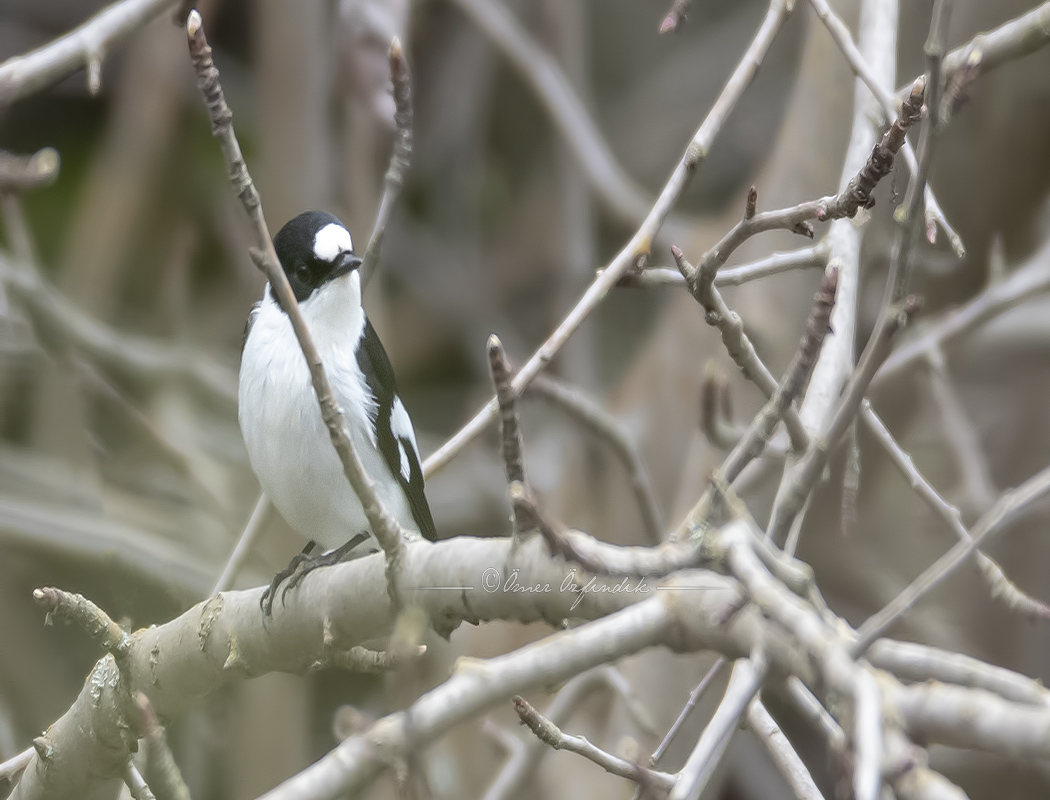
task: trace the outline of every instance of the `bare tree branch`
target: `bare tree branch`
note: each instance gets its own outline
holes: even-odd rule
[[[803,762],[786,736],[760,700],[756,698],[748,707],[747,716],[748,725],[770,755],[777,769],[787,782],[798,800],[824,800],[823,796]]]
[[[865,399],[861,406],[861,418],[913,490],[926,502],[929,508],[949,526],[961,542],[969,541],[970,533],[963,524],[959,510],[943,498],[915,466],[912,458],[903,450],[871,407],[869,401]],[[993,599],[1003,602],[1006,607],[1031,619],[1050,619],[1050,607],[1024,593],[1007,577],[999,564],[979,550],[975,556],[978,569],[988,584]]]
[[[914,298],[909,298],[889,312],[873,335],[859,361],[856,369],[843,391],[842,397],[833,415],[791,472],[790,478],[781,488],[772,513],[767,535],[774,542],[781,540],[812,491],[824,468],[832,448],[836,445],[858,412],[865,393],[876,371],[888,354],[893,338],[900,329],[904,327],[919,307],[919,302]],[[794,553],[794,542],[789,542],[785,547],[785,552]]]
[[[579,421],[609,445],[620,459],[627,470],[632,489],[637,500],[646,532],[650,543],[658,544],[664,539],[664,530],[651,484],[641,456],[636,446],[614,418],[599,405],[580,391],[559,382],[545,375],[541,375],[529,386],[528,391],[558,407]]]
[[[81,68],[87,69],[89,91],[94,95],[99,89],[101,63],[115,44],[175,4],[175,0],[122,0],[112,4],[72,31],[29,53],[8,59],[0,65],[0,106],[5,106],[48,87]]]
[[[1031,504],[1050,491],[1050,468],[1046,468],[1029,479],[1019,487],[1002,495],[996,505],[969,530],[969,539],[961,541],[928,568],[893,600],[877,613],[871,616],[858,630],[858,637],[850,651],[857,656],[863,654],[868,647],[914,606],[916,602],[950,575],[987,540],[997,533]]]
[[[390,160],[384,179],[384,187],[372,232],[360,267],[362,287],[366,287],[375,273],[385,232],[397,200],[400,195],[405,175],[409,166],[413,147],[413,114],[411,78],[406,57],[399,38],[395,36],[391,42],[389,58],[395,105],[394,119],[396,128]]]
[[[517,695],[513,699],[515,709],[522,723],[527,726],[538,739],[550,748],[557,750],[564,750],[583,756],[611,774],[631,780],[641,785],[651,785],[665,791],[674,785],[674,776],[663,772],[652,770],[615,756],[597,747],[584,737],[565,734],[556,724],[541,714],[521,696]]]
[[[893,244],[886,293],[886,304],[897,302],[905,296],[910,272],[910,253],[914,245],[918,230],[919,207],[922,202],[940,125],[940,103],[942,95],[942,67],[945,37],[951,6],[950,0],[935,0],[928,38],[924,48],[927,58],[927,72],[925,78],[927,90],[926,104],[927,116],[920,127],[917,162],[902,205],[895,214],[900,223]],[[929,220],[926,224],[926,238],[933,243],[936,235],[935,223]]]
[[[1007,62],[1035,52],[1050,43],[1050,2],[1045,2],[1030,11],[1005,23],[991,31],[980,34],[970,41],[950,51],[944,58],[943,72],[949,82],[958,70],[964,69],[976,59],[981,72],[985,73]],[[897,91],[898,103],[908,90],[904,88]]]
[[[211,399],[217,400],[228,408],[236,404],[236,377],[233,371],[196,350],[131,335],[105,325],[81,310],[63,295],[44,281],[34,270],[19,268],[0,256],[0,279],[8,290],[32,315],[35,324],[69,342],[86,356],[126,378],[141,381],[174,380],[184,382]]]
[[[650,251],[653,240],[694,173],[706,157],[716,135],[757,71],[759,65],[786,18],[787,10],[785,0],[773,0],[758,32],[711,110],[687,147],[683,156],[638,230],[589,287],[569,314],[520,370],[512,385],[518,395],[547,366],[568,339],[618,282],[621,276],[636,263],[637,259]],[[459,431],[427,459],[423,466],[424,476],[430,477],[450,460],[495,419],[497,410],[496,402],[493,398]]]
[[[754,656],[750,659],[741,659],[735,664],[722,700],[679,773],[668,800],[692,800],[700,796],[725,752],[732,734],[735,731],[766,675],[766,665],[763,658]]]
[[[751,281],[798,269],[823,268],[828,264],[828,244],[826,239],[814,245],[788,252],[776,253],[754,262],[734,267],[719,270],[714,281],[715,287],[728,286],[738,286]],[[619,286],[645,288],[660,286],[686,286],[685,278],[677,268],[661,267],[650,267],[637,272],[629,272],[622,277]]]
[[[879,104],[884,121],[887,123],[895,117],[897,103],[891,92],[891,88],[878,79],[871,65],[854,43],[848,28],[838,15],[834,12],[825,0],[810,0],[810,4],[826,27],[859,79],[863,81]],[[957,256],[961,258],[966,254],[961,238],[949,224],[930,188],[925,185],[923,192],[925,200],[927,225],[940,225],[945,232]],[[905,141],[902,151],[905,162],[914,179],[918,172],[918,162],[914,149]],[[935,235],[935,229],[927,229],[927,236]],[[895,46],[891,52],[896,55]],[[895,63],[890,69],[895,69]]]
[[[624,171],[555,59],[528,34],[505,5],[497,0],[453,0],[454,4],[475,23],[502,52],[525,81],[533,90],[564,138],[598,196],[609,210],[624,222],[634,225],[646,219],[653,201]]]
[[[271,507],[269,499],[264,493],[260,493],[247,522],[239,538],[210,594],[213,596],[232,587],[252,548],[262,528]]]

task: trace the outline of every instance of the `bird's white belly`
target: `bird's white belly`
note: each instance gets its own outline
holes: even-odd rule
[[[291,347],[287,346],[292,329],[283,313],[279,319],[261,315],[255,322],[243,352],[239,391],[239,419],[249,458],[264,491],[291,526],[326,549],[336,548],[356,534],[370,528],[360,502],[345,477],[340,460],[332,444],[313,389],[307,364],[293,337]],[[365,469],[377,487],[380,500],[406,530],[413,531],[417,528],[406,499],[374,443],[372,421],[366,416],[373,403],[352,352],[324,347],[323,342],[317,342],[330,381],[350,431],[352,444]]]

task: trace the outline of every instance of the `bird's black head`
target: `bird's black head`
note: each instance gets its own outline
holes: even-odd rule
[[[334,279],[347,274],[361,265],[361,259],[354,254],[352,238],[348,230],[334,215],[320,211],[308,211],[299,215],[285,224],[274,238],[275,250],[298,302],[306,300],[314,290]]]

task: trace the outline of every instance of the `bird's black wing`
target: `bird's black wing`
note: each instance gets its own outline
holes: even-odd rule
[[[408,500],[412,514],[423,536],[431,541],[437,539],[436,530],[424,489],[423,475],[415,445],[409,437],[395,434],[392,422],[395,401],[399,400],[394,373],[388,357],[383,346],[370,322],[366,317],[364,329],[357,353],[360,368],[377,402],[376,427],[376,436],[378,447],[394,478],[400,485]],[[404,476],[402,457],[407,458],[408,479]]]

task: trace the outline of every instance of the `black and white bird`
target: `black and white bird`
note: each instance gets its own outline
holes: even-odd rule
[[[407,532],[433,540],[437,533],[425,494],[419,453],[412,421],[398,393],[391,363],[363,308],[360,264],[349,230],[332,214],[310,210],[290,220],[274,238],[274,248],[297,300],[351,434],[352,445],[376,487],[379,499]],[[321,416],[308,368],[288,317],[279,306],[269,284],[248,318],[240,368],[238,417],[250,462],[264,491],[291,526],[324,548],[322,556],[310,558],[305,551],[277,576],[262,601],[269,614],[277,585],[291,575],[286,592],[310,569],[378,548],[359,499],[350,487]]]

